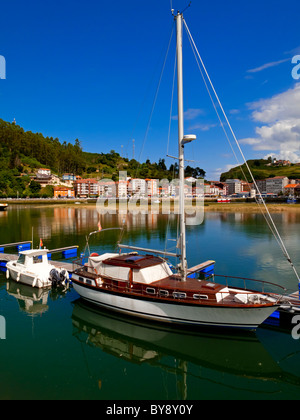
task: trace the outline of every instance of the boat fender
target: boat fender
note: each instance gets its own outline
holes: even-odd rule
[[[104,283],[102,279],[98,280],[96,278],[95,283],[96,281],[96,286],[98,287],[102,287],[103,283]]]
[[[6,276],[7,281],[10,277],[10,273],[8,269],[7,268],[6,275]]]
[[[92,257],[96,257],[100,255],[97,253],[93,253],[89,256]]]
[[[248,299],[250,303],[255,304],[259,304],[260,302],[260,296],[255,294],[251,295],[250,295]]]
[[[20,273],[18,273],[17,276],[16,281],[19,282],[20,278]]]
[[[32,287],[35,287],[37,282],[37,278],[35,276],[33,283],[32,282]]]
[[[69,274],[64,268],[61,272],[61,275],[62,283],[66,284],[64,285],[67,286],[69,282]]]

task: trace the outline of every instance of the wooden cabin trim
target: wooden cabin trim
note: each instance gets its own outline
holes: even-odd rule
[[[218,302],[212,297],[215,297],[215,293],[203,293],[203,295],[207,295],[208,299],[196,299],[189,297],[182,299],[173,297],[172,292],[181,292],[182,290],[173,288],[168,290],[169,292],[168,297],[160,296],[158,294],[159,290],[167,290],[165,289],[154,288],[158,291],[156,295],[150,295],[146,293],[146,288],[154,286],[139,283],[138,286],[145,286],[143,291],[143,287],[138,292],[135,287],[131,288],[127,286],[122,287],[122,290],[117,290],[113,285],[109,285],[105,282],[106,278],[102,278],[103,283],[99,286],[95,286],[84,283],[76,279],[73,279],[74,283],[86,288],[91,289],[100,293],[108,293],[117,296],[121,296],[125,298],[142,300],[156,302],[161,302],[169,304],[199,307],[199,306],[224,308],[228,309],[249,308],[260,308],[262,305],[253,303],[248,304],[240,303],[233,301],[233,299],[224,299],[224,302]],[[273,306],[273,303],[265,303],[264,307]]]

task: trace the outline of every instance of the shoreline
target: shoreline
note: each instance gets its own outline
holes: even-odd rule
[[[60,199],[42,199],[20,200],[13,199],[5,201],[8,205],[7,212],[10,206],[36,206],[51,207],[55,206],[60,207],[78,207],[78,208],[95,206],[97,201],[93,199],[92,200],[80,199],[76,200]],[[207,212],[213,211],[218,212],[220,211],[225,212],[257,212],[266,211],[262,204],[259,205],[255,202],[241,202],[233,201],[229,203],[220,203],[209,201],[204,201],[204,211]],[[270,212],[278,212],[289,211],[300,212],[300,204],[289,204],[282,202],[275,202],[270,203],[266,203],[267,207]],[[136,205],[134,210],[142,210],[151,209],[151,202],[147,204]],[[189,204],[186,209],[198,208],[194,205]],[[174,210],[174,203],[170,202],[170,211]],[[152,208],[161,208],[162,204],[161,203]],[[130,205],[127,201],[127,209],[130,209]],[[109,211],[109,207],[104,207]],[[117,200],[117,208],[119,204]]]

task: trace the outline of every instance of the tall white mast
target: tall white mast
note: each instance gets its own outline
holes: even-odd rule
[[[180,239],[181,263],[180,268],[182,281],[185,281],[187,273],[186,244],[186,231],[185,220],[184,197],[184,147],[183,143],[184,131],[183,102],[183,83],[182,60],[182,22],[183,16],[179,11],[175,17],[177,30],[177,76],[178,98],[178,136],[179,158],[179,203],[180,225]]]
[[[180,244],[181,258],[180,270],[181,274],[181,280],[186,282],[187,272],[186,243],[186,226],[185,219],[184,186],[185,177],[184,170],[185,163],[184,162],[184,145],[196,139],[196,135],[184,135],[184,122],[183,99],[183,78],[182,47],[182,31],[183,13],[178,12],[175,18],[176,22],[177,44],[177,75],[178,97],[178,136],[179,158],[179,203],[180,225],[180,236],[179,240]]]

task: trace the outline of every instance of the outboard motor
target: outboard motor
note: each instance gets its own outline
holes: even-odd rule
[[[52,269],[50,272],[50,280],[52,283],[52,287],[60,287],[63,285],[67,284],[68,280],[68,278],[66,270],[62,270],[61,272],[56,269]]]

